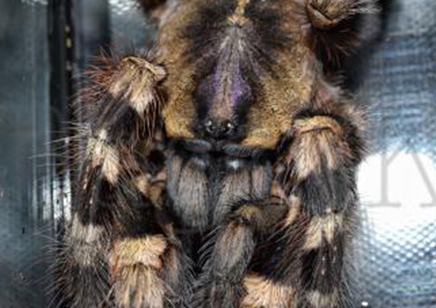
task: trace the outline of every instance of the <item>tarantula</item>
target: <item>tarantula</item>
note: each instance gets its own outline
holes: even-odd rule
[[[78,132],[83,141],[79,154],[71,225],[66,232],[62,254],[59,258],[59,287],[63,301],[71,307],[114,307],[155,308],[169,307],[262,308],[342,308],[351,306],[345,261],[355,223],[357,199],[355,177],[356,169],[364,154],[363,113],[341,87],[331,79],[330,62],[358,46],[362,14],[370,13],[373,3],[367,0],[181,0],[153,1],[141,0],[144,10],[158,22],[159,36],[155,47],[146,55],[104,59],[102,65],[90,73],[91,85],[81,98],[83,123]]]

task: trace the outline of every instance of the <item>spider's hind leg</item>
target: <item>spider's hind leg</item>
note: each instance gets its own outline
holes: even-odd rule
[[[311,38],[312,44],[317,53],[325,63],[330,65],[334,64],[339,65],[349,56],[355,53],[363,44],[372,40],[378,32],[378,10],[377,6],[378,0],[305,0],[305,4],[308,21],[311,25],[309,33]]]
[[[360,14],[369,12],[374,9],[375,0],[306,0],[306,9],[310,20],[314,27],[320,29],[330,29],[336,27],[341,23]]]

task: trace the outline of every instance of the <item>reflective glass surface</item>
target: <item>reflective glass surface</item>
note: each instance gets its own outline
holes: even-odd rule
[[[47,7],[45,1],[32,1],[2,0],[0,14],[0,197],[0,307],[17,308],[30,307],[44,307],[44,290],[42,286],[43,279],[47,278],[46,271],[49,260],[42,248],[47,244],[46,237],[52,237],[52,227],[54,208],[50,186],[51,181],[49,155],[50,127],[49,85]]]
[[[361,102],[368,106],[370,117],[371,154],[360,168],[359,185],[363,221],[361,238],[357,241],[360,296],[362,307],[393,308],[436,307],[436,164],[435,129],[436,103],[436,3],[431,0],[396,0],[389,3],[389,14],[385,14],[383,35],[372,57],[368,62],[368,69],[362,86],[359,90]]]

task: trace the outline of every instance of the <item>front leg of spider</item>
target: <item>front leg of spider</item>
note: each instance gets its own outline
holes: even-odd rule
[[[225,308],[236,308],[241,307],[244,292],[243,281],[257,244],[262,239],[264,230],[268,230],[284,217],[288,209],[286,204],[278,198],[271,198],[271,200],[260,202],[251,202],[244,204],[234,211],[227,223],[218,229],[216,237],[212,240],[210,252],[205,252],[208,259],[205,264],[202,272],[196,284],[194,291],[194,298],[192,302],[192,306],[198,308],[202,307]]]
[[[165,169],[154,162],[149,153],[158,152],[157,121],[161,106],[158,97],[158,85],[165,76],[164,69],[140,57],[129,57],[119,60],[105,59],[102,67],[91,74],[92,85],[83,95],[85,125],[78,131],[86,146],[78,152],[83,159],[77,177],[72,226],[68,229],[59,269],[63,280],[59,282],[63,302],[78,308],[109,307],[161,308],[165,305],[174,304],[182,307],[185,294],[185,278],[188,272],[185,265],[181,246],[168,224],[158,219],[165,177]]]
[[[286,158],[286,164],[290,169],[290,193],[293,199],[297,201],[301,210],[301,239],[298,245],[301,268],[301,275],[299,288],[296,298],[297,307],[306,308],[339,308],[348,307],[350,298],[348,293],[346,268],[344,261],[356,214],[357,198],[355,180],[356,165],[360,162],[363,152],[363,139],[360,130],[360,114],[355,112],[345,104],[331,103],[328,111],[320,109],[308,111],[295,120],[294,131],[294,139]],[[294,247],[289,247],[289,253],[284,252],[283,259],[287,254],[295,256]],[[281,271],[288,272],[285,266]]]

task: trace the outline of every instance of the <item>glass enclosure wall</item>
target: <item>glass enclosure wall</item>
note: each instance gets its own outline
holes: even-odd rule
[[[357,247],[360,257],[359,274],[361,301],[369,307],[382,308],[436,307],[436,134],[436,2],[432,0],[392,0],[384,2],[390,7],[383,21],[384,31],[373,55],[366,65],[368,69],[359,92],[363,103],[368,106],[370,117],[371,154],[360,168],[359,187],[362,202],[363,231]]]
[[[29,308],[45,306],[44,297],[43,280],[48,278],[46,274],[47,266],[50,262],[49,256],[41,248],[49,243],[48,238],[53,238],[53,223],[56,204],[52,202],[50,149],[51,133],[49,48],[48,37],[48,4],[44,1],[31,1],[3,0],[1,4],[0,19],[0,199],[0,307]]]

